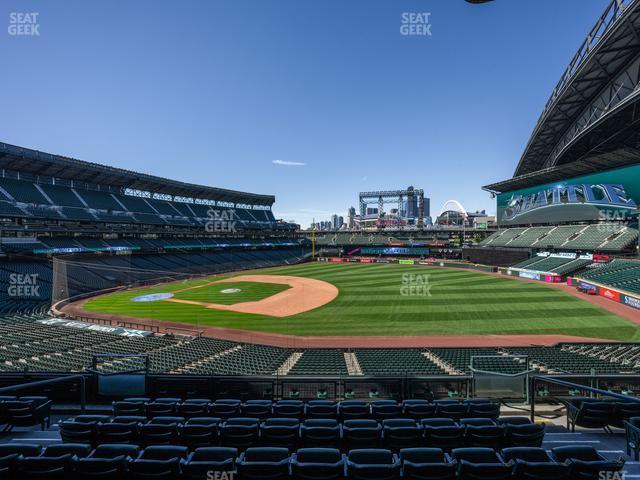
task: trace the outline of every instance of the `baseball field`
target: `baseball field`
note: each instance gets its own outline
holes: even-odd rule
[[[122,291],[93,298],[83,305],[84,310],[90,312],[252,331],[304,336],[355,336],[496,335],[565,335],[627,341],[640,339],[639,327],[634,323],[551,286],[488,275],[462,269],[428,268],[409,265],[382,264],[378,265],[308,263],[300,265],[274,268],[165,284],[152,287]]]

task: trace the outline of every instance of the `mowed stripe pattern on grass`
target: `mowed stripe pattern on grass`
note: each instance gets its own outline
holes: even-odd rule
[[[139,306],[130,301],[131,297],[140,295],[142,291],[118,293],[94,299],[87,303],[87,309],[100,312],[250,330],[297,335],[454,335],[509,334],[559,334],[618,340],[638,339],[638,327],[630,322],[550,286],[491,276],[469,270],[436,268],[389,264],[382,265],[307,263],[295,266],[277,267],[258,271],[274,275],[289,275],[316,278],[333,284],[341,291],[334,301],[320,308],[291,317],[279,318],[204,309],[198,306],[172,304],[168,302],[154,302]],[[165,292],[185,288],[183,282],[178,286],[170,285],[144,290],[143,293]],[[428,275],[428,288],[411,291],[405,288],[409,280],[415,285],[423,285],[425,278],[410,275]]]

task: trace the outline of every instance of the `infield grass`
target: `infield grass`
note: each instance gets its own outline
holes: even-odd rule
[[[271,296],[291,288],[287,285],[270,283],[250,282],[225,282],[220,283],[188,285],[177,291],[173,290],[175,299],[195,301],[199,302],[229,305],[242,302],[254,302]]]
[[[329,304],[301,314],[282,318],[208,309],[201,306],[162,301],[139,303],[133,302],[132,298],[145,294],[175,291],[209,282],[213,279],[201,279],[115,293],[91,299],[84,308],[88,311],[239,329],[297,335],[378,335],[476,335],[499,334],[560,334],[625,341],[640,340],[640,329],[633,323],[551,286],[482,274],[470,270],[434,268],[406,265],[386,264],[380,265],[308,263],[301,265],[263,269],[255,272],[262,274],[299,276],[324,280],[339,288],[339,296]],[[283,285],[238,282],[220,284],[212,289],[241,288],[247,294],[224,298],[231,302],[252,301],[278,292],[269,289]],[[409,277],[424,274],[429,275],[427,288],[404,288],[409,280],[414,287],[424,284],[424,277]],[[206,297],[209,293],[202,289],[196,289],[187,294]],[[221,304],[218,297],[214,300],[202,299],[197,300]],[[253,284],[251,292],[245,290],[242,284]],[[252,272],[242,272],[237,275],[246,275]]]

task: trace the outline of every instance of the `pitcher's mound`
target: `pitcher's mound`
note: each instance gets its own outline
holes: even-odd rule
[[[278,317],[285,317],[305,312],[327,304],[337,297],[339,290],[333,285],[327,282],[316,279],[292,276],[268,275],[241,275],[197,286],[191,288],[200,288],[213,284],[231,282],[249,282],[283,284],[290,286],[291,288],[258,301],[242,302],[231,305],[227,305],[169,298],[164,301],[200,305],[207,308]]]

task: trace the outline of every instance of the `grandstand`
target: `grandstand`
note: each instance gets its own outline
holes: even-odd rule
[[[271,266],[297,262],[306,255],[303,245],[291,236],[291,226],[276,221],[271,211],[274,197],[188,184],[95,164],[0,143],[0,214],[3,220],[3,235],[0,239],[0,312],[40,310],[57,300],[81,294],[134,283]],[[30,278],[37,279],[37,286],[24,294],[25,286],[18,284]],[[60,266],[60,276],[53,270]]]
[[[480,246],[491,247],[528,247],[534,249],[545,249],[595,251],[607,251],[620,252],[636,245],[638,240],[638,230],[624,225],[603,223],[592,225],[565,225],[523,228],[510,228],[499,230],[481,242]]]
[[[583,375],[594,371],[598,374],[637,374],[640,368],[640,344],[632,343],[623,346],[618,344],[594,345],[588,356],[580,345],[562,344],[555,347],[527,347],[388,349],[378,348],[335,349],[327,348],[297,349],[228,341],[211,338],[137,332],[137,336],[130,336],[131,330],[55,320],[44,314],[3,316],[0,328],[0,372],[63,373],[82,373],[93,366],[94,356],[102,354],[132,355],[143,354],[148,358],[149,374],[210,376],[225,375],[341,377],[345,375],[370,377],[425,376],[448,376],[467,375],[471,373],[472,357],[496,357],[491,359],[479,359],[486,363],[474,363],[474,368],[511,374],[528,370],[523,358],[528,357],[532,369],[546,373]],[[100,370],[105,373],[122,371],[131,368],[130,359],[115,358],[101,363]],[[597,353],[596,347],[617,350],[603,359]],[[521,358],[504,357],[500,359],[504,355],[517,355]]]
[[[595,264],[583,273],[578,276],[582,279],[625,291],[634,294],[640,294],[640,261],[615,259],[607,264]]]

